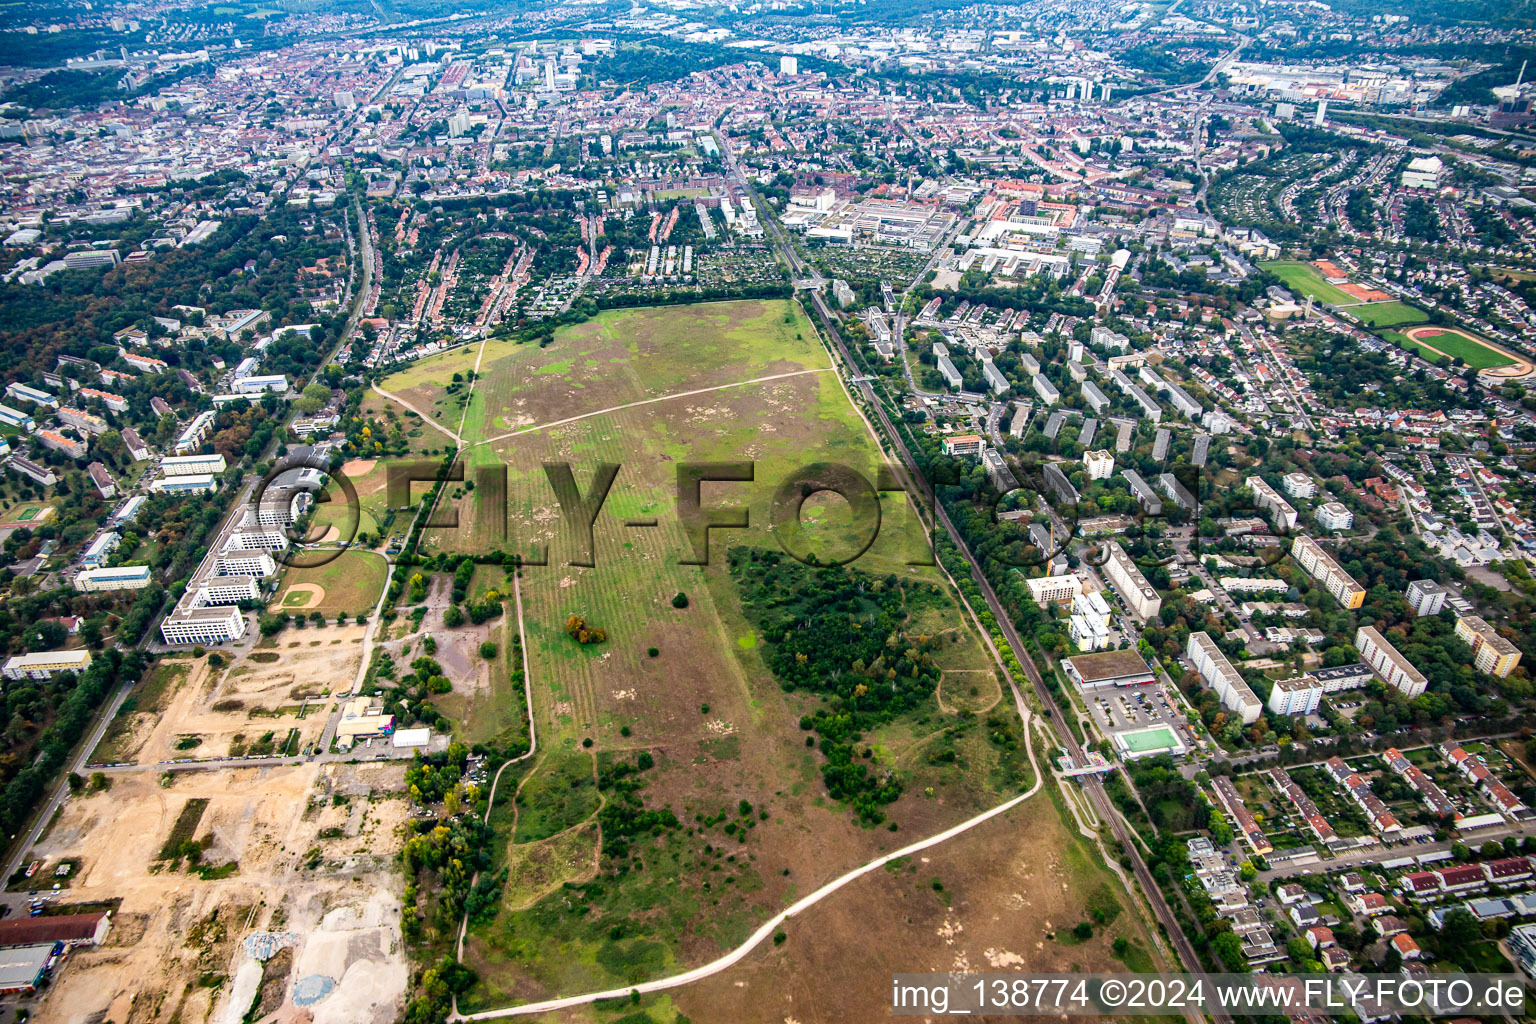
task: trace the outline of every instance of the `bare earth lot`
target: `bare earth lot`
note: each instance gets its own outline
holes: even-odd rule
[[[92,759],[98,762],[153,764],[169,759],[218,757],[241,751],[270,731],[279,749],[286,741],[296,751],[319,739],[333,704],[330,694],[342,692],[352,684],[361,661],[361,647],[365,626],[332,626],[286,630],[222,668],[210,668],[208,658],[166,659],[155,671],[172,677],[156,700],[125,715]],[[190,736],[200,740],[196,745],[183,745]]]
[[[326,978],[306,984],[329,992],[309,1009],[315,1022],[389,1022],[396,1018],[407,970],[399,940],[399,880],[392,864],[393,834],[404,818],[403,769],[397,766],[303,766],[182,773],[166,788],[155,771],[117,775],[109,791],[71,801],[37,852],[50,862],[74,858],[82,866],[70,889],[70,900],[122,899],[106,945],[74,954],[43,1002],[37,1020],[64,1024],[199,1021],[239,1022],[256,997],[263,966],[244,951],[243,940],[253,932],[272,931],[290,950],[287,972],[272,987],[286,1020],[301,1019],[291,1001],[294,980]],[[156,857],[188,800],[208,801],[193,835],[212,838],[201,862],[228,876],[203,879]]]

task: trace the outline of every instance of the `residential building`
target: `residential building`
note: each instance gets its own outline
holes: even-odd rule
[[[1032,378],[1033,387],[1035,391],[1045,405],[1052,405],[1060,400],[1060,392],[1049,380],[1042,375],[1037,373]]]
[[[1113,474],[1115,463],[1113,455],[1107,450],[1097,450],[1084,453],[1084,463],[1086,475],[1089,480],[1097,480],[1106,479]]]
[[[1314,514],[1315,521],[1325,529],[1332,531],[1340,531],[1349,529],[1353,525],[1354,515],[1343,503],[1336,501],[1330,501],[1318,507]]]
[[[50,393],[30,386],[20,382],[13,382],[8,384],[5,390],[6,395],[13,399],[51,409],[58,409],[59,401]]]
[[[5,678],[13,680],[43,680],[64,672],[82,673],[89,667],[92,661],[91,651],[86,650],[66,650],[23,654],[10,657],[0,671]]]
[[[1418,793],[1425,803],[1437,817],[1454,821],[1463,817],[1441,788],[1424,772],[1394,748],[1389,748],[1381,757],[1392,771],[1401,776]]]
[[[113,412],[118,413],[125,411],[128,407],[127,399],[119,395],[87,387],[80,390],[79,394],[83,400],[100,400],[106,408]]]
[[[1026,584],[1030,591],[1032,599],[1042,607],[1051,602],[1070,601],[1082,593],[1082,579],[1076,575],[1059,575],[1026,580]]]
[[[1502,678],[1508,676],[1519,663],[1522,652],[1510,641],[1496,632],[1493,627],[1479,615],[1458,616],[1454,634],[1467,643],[1473,650],[1475,667],[1481,672]]]
[[[95,487],[103,498],[109,499],[115,496],[117,487],[103,464],[99,462],[92,462],[86,467]]]
[[[19,455],[13,455],[6,463],[9,468],[18,473],[46,486],[51,486],[57,482],[57,478],[49,467],[36,463]]]
[[[126,428],[121,431],[121,436],[132,460],[136,462],[149,460],[152,456],[152,451],[145,445],[137,431],[132,428]]]
[[[130,589],[141,589],[149,586],[152,581],[151,572],[147,565],[108,567],[83,570],[74,577],[74,586],[78,590],[86,593]]]
[[[1294,472],[1283,475],[1282,485],[1287,495],[1293,498],[1298,498],[1302,499],[1314,497],[1317,492],[1316,484],[1306,473],[1298,472]]]
[[[83,410],[75,409],[67,406],[58,410],[57,417],[61,423],[87,434],[98,435],[104,433],[109,429],[109,425],[104,418]]]
[[[1212,780],[1212,787],[1218,802],[1254,854],[1262,855],[1273,852],[1273,848],[1229,777],[1217,775]]]
[[[1442,584],[1432,580],[1418,580],[1410,583],[1405,593],[1407,602],[1417,616],[1437,615],[1444,606],[1448,592]]]
[[[1357,629],[1355,644],[1365,662],[1369,664],[1384,681],[1410,698],[1417,697],[1426,691],[1428,683],[1427,678],[1415,667],[1373,626],[1364,626]]]
[[[180,434],[175,444],[176,454],[183,454],[194,452],[200,447],[213,426],[217,414],[212,410],[204,410],[197,415]]]
[[[87,445],[85,441],[65,435],[56,431],[48,430],[40,430],[34,435],[43,446],[63,453],[74,459],[81,459],[87,456]]]
[[[1267,706],[1271,712],[1284,715],[1316,713],[1325,691],[1323,684],[1312,675],[1304,675],[1298,677],[1276,680],[1272,687]]]
[[[81,560],[83,564],[89,567],[96,567],[103,561],[117,548],[121,541],[121,535],[114,531],[106,531],[97,536],[87,548],[83,554]]]
[[[1309,536],[1298,534],[1293,542],[1291,553],[1303,570],[1313,577],[1346,609],[1360,608],[1366,592],[1337,562],[1331,555]]]
[[[1208,633],[1202,631],[1189,634],[1186,653],[1196,669],[1216,693],[1226,707],[1246,725],[1257,720],[1264,706]]]
[[[185,456],[167,457],[162,460],[160,466],[162,475],[166,477],[189,475],[206,475],[223,473],[227,467],[226,459],[222,454],[213,453]]]
[[[1268,513],[1274,526],[1277,531],[1289,531],[1295,528],[1297,521],[1297,512],[1284,498],[1259,476],[1251,475],[1245,482],[1254,495],[1255,506],[1260,510]]]
[[[35,428],[35,420],[30,414],[0,403],[0,423],[20,430],[25,433],[31,433]]]
[[[1117,541],[1106,541],[1104,545],[1106,560],[1104,567],[1107,578],[1130,610],[1144,621],[1157,615],[1161,607],[1161,598],[1131,557]]]

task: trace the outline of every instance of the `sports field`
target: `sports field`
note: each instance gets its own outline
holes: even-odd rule
[[[1402,333],[1410,345],[1432,360],[1442,355],[1462,360],[1464,364],[1478,370],[1505,368],[1523,371],[1523,374],[1511,372],[1510,377],[1528,374],[1532,368],[1529,362],[1473,334],[1456,328],[1418,327]]]
[[[53,516],[55,510],[50,506],[33,503],[23,503],[14,506],[0,514],[0,525],[15,525],[36,526],[41,524]]]
[[[901,831],[861,828],[847,806],[825,796],[819,751],[807,746],[799,718],[820,704],[811,696],[784,691],[773,677],[725,562],[729,547],[779,548],[768,518],[775,491],[799,466],[837,461],[875,480],[880,450],[843,388],[821,341],[797,304],[768,299],[611,312],[559,332],[548,347],[489,344],[464,429],[470,469],[506,466],[505,498],[484,483],[458,490],[459,528],[427,531],[424,550],[531,552],[548,547],[548,565],[525,567],[521,586],[540,754],[521,780],[521,799],[491,816],[518,838],[505,852],[514,879],[496,923],[470,929],[464,959],[483,979],[460,1009],[480,1009],[533,995],[624,983],[718,955],[799,894],[878,853],[961,820],[1018,783],[981,731],[946,737],[963,712],[997,704],[1000,693],[978,636],[934,568],[906,564],[926,559],[923,534],[902,491],[883,494],[878,535],[854,569],[938,586],[943,612],[913,626],[949,637],[935,662],[944,670],[943,697],[864,736],[870,769],[908,780],[902,797],[886,809]],[[600,803],[586,781],[614,758],[634,759],[641,750],[656,758],[644,775],[646,807],[669,806],[685,823],[753,807],[751,832],[671,831],[643,843],[644,871],[629,870],[584,893],[588,915],[561,913],[566,883],[585,884],[601,859],[607,831],[591,828]],[[693,549],[678,515],[678,467],[686,462],[728,462],[750,465],[752,480],[701,484],[703,508],[747,512],[750,528],[712,530],[708,566],[682,564]],[[565,527],[543,464],[566,461],[584,497],[599,463],[621,467],[593,527],[595,567],[572,565],[578,544]],[[843,498],[823,494],[806,501],[799,521],[810,544],[825,558],[852,555],[866,523],[855,523]],[[424,401],[443,383],[428,359],[382,387]],[[572,614],[607,632],[606,643],[580,645],[565,630]],[[643,917],[645,938],[614,938],[611,924]],[[953,743],[959,759],[929,760],[938,742]],[[704,862],[739,849],[717,874]]]
[[[388,566],[383,556],[368,551],[348,550],[329,563],[311,568],[290,567],[283,572],[271,610],[307,615],[317,611],[329,618],[344,613],[350,616],[373,611],[386,580]]]
[[[1342,308],[1371,326],[1390,326],[1398,324],[1421,322],[1427,318],[1423,312],[1398,300],[1366,301],[1328,282],[1320,271],[1310,263],[1298,261],[1272,261],[1259,264],[1261,268],[1276,274],[1288,288],[1314,300]],[[1367,295],[1383,294],[1366,292]]]

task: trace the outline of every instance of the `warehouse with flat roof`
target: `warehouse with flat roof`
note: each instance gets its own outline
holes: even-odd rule
[[[1133,686],[1155,682],[1155,676],[1142,657],[1133,650],[1099,652],[1077,656],[1064,660],[1068,675],[1081,690],[1089,691],[1118,686]]]

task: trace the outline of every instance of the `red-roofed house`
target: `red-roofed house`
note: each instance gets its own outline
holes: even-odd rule
[[[1412,937],[1404,932],[1392,937],[1391,941],[1392,945],[1404,960],[1418,959],[1422,955],[1420,947]]]
[[[1487,879],[1480,865],[1467,865],[1455,867],[1434,869],[1432,873],[1439,879],[1441,890],[1446,893],[1470,891],[1486,887]]]
[[[1351,895],[1346,898],[1346,903],[1353,913],[1368,916],[1374,916],[1389,912],[1392,908],[1390,904],[1382,894],[1375,892],[1366,892],[1361,894]]]
[[[1530,878],[1533,872],[1530,859],[1526,857],[1514,857],[1483,863],[1483,867],[1489,882],[1495,884],[1510,884]]]

